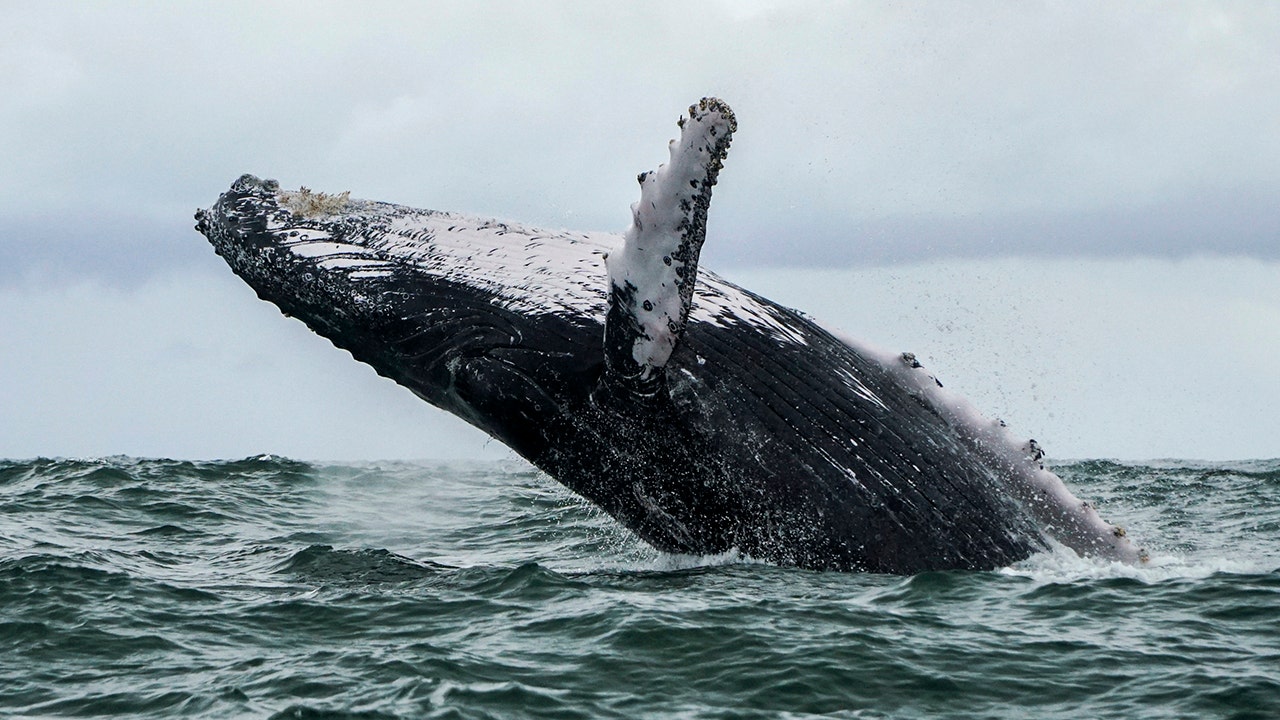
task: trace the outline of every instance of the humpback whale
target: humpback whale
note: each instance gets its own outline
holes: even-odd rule
[[[1043,465],[1035,442],[1020,442],[998,421],[987,420],[930,376],[910,353],[887,354],[836,335],[806,317],[698,268],[711,196],[736,127],[734,113],[719,99],[703,98],[683,115],[667,163],[638,177],[642,192],[624,234],[557,231],[280,186],[274,181],[243,175],[208,209],[196,212],[197,228],[255,292],[380,373],[497,439],[661,551],[694,554],[737,552],[759,560],[802,568],[910,574],[934,569],[998,569],[1059,542],[1086,556],[1134,562],[1146,556]]]

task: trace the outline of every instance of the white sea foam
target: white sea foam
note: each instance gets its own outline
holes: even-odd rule
[[[1094,557],[1083,557],[1061,543],[1052,543],[1050,550],[1032,556],[1025,560],[1000,570],[1001,574],[1028,578],[1042,584],[1057,584],[1118,578],[1130,579],[1152,584],[1181,579],[1203,579],[1219,573],[1234,574],[1270,573],[1274,568],[1262,559],[1248,559],[1225,557],[1194,558],[1171,552],[1156,551],[1151,553],[1148,560],[1142,563],[1125,562]]]

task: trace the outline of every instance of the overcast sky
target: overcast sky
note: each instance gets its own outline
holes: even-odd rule
[[[709,260],[717,264],[814,266],[1009,253],[1184,255],[1202,250],[1280,258],[1280,7],[1268,2],[1192,3],[820,3],[727,1],[720,3],[169,3],[4,2],[0,16],[6,38],[0,49],[0,226],[8,275],[29,262],[80,262],[96,272],[138,273],[194,255],[191,239],[172,230],[244,172],[366,197],[583,229],[622,229],[636,194],[635,174],[662,161],[679,111],[704,94],[719,94],[735,108],[741,124],[717,198]],[[118,241],[139,252],[113,252]]]
[[[1170,332],[1141,345],[1176,383],[1221,384],[1225,388],[1182,406],[1153,389],[1144,401],[1189,418],[1239,407],[1258,439],[1185,451],[1205,455],[1280,454],[1255,426],[1262,401],[1280,407],[1280,378],[1268,358],[1280,357],[1280,271],[1280,5],[1268,2],[857,3],[743,2],[713,3],[64,3],[0,1],[0,383],[0,455],[121,453],[190,455],[266,451],[380,457],[471,453],[485,441],[368,373],[251,297],[191,228],[192,217],[243,172],[362,197],[577,229],[622,230],[637,194],[635,175],[662,162],[680,112],[702,95],[716,94],[734,106],[740,125],[716,194],[703,263],[777,286],[793,304],[845,297],[826,317],[854,333],[886,315],[862,316],[848,285],[907,277],[933,299],[912,349],[967,344],[1019,361],[1002,374],[1041,376],[1063,324],[1077,337],[1147,338],[1153,326]],[[1049,400],[1074,408],[1054,413],[1070,454],[1148,456],[1187,446],[1183,435],[1133,433],[1119,446],[1061,420],[1097,414],[1070,393]],[[1022,335],[957,334],[948,307],[974,317],[970,329],[1006,327],[1044,291],[1037,272],[1051,272],[1079,312]],[[320,407],[359,418],[375,440],[316,438],[318,423],[290,430],[290,418]],[[977,291],[956,277],[994,268],[1020,275],[979,306],[962,306]],[[1042,386],[1081,383],[1079,356],[1060,351]],[[286,377],[312,391],[313,406],[270,395]],[[1137,318],[1121,310],[1142,282],[1154,282]],[[1011,394],[993,379],[977,389],[978,405]],[[1238,328],[1226,337],[1178,334],[1199,328]],[[229,427],[211,437],[199,417],[223,418]],[[252,402],[262,425],[233,420]],[[1136,323],[1089,330],[1118,313]],[[1002,411],[1037,418],[1044,403]],[[869,328],[897,335],[907,321]],[[1241,366],[1207,358],[1255,357]]]

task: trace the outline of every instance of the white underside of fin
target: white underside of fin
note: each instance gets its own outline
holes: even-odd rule
[[[632,357],[645,374],[666,364],[683,331],[690,309],[700,250],[705,232],[706,212],[710,194],[736,123],[731,110],[718,100],[707,99],[690,108],[689,117],[681,120],[681,138],[669,142],[670,160],[655,171],[640,174],[641,199],[631,206],[632,222],[623,235],[622,247],[607,258],[609,280],[618,301],[628,303],[627,312],[636,320],[643,332],[632,342]]]

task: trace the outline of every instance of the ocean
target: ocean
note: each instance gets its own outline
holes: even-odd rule
[[[770,566],[737,556],[687,557],[657,554],[549,478],[517,461],[325,464],[264,456],[234,461],[198,462],[129,458],[0,461],[0,715],[17,717],[374,718],[1280,718],[1280,461],[1122,463],[1096,460],[1054,464],[1070,487],[1124,526],[1152,555],[1142,568],[1083,560],[1062,548],[994,572],[935,572],[910,577],[814,572]]]

